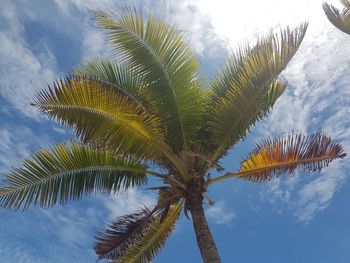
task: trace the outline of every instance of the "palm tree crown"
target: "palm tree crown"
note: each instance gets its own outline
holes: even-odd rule
[[[320,131],[313,135],[305,136],[298,134],[263,140],[242,163],[239,172],[224,171],[219,162],[228,152],[231,147],[240,141],[254,124],[268,114],[276,101],[285,90],[287,83],[278,78],[301,44],[307,28],[305,23],[293,30],[288,28],[259,39],[254,46],[242,45],[227,60],[225,65],[213,80],[206,82],[202,81],[198,59],[191,49],[183,32],[153,13],[147,17],[135,10],[122,9],[114,17],[100,11],[93,12],[99,26],[107,32],[108,39],[116,55],[116,60],[98,59],[89,61],[77,68],[71,76],[57,81],[47,89],[37,93],[34,105],[47,116],[74,130],[79,142],[70,141],[40,151],[23,161],[22,168],[15,168],[5,174],[5,179],[0,188],[0,206],[25,209],[36,204],[45,207],[68,202],[90,194],[101,193],[113,194],[133,187],[144,186],[150,177],[158,178],[161,184],[147,189],[158,191],[158,202],[152,209],[145,208],[113,220],[96,238],[95,252],[99,257],[115,262],[149,262],[164,245],[182,211],[187,217],[191,214],[198,244],[204,262],[221,262],[216,246],[209,229],[203,209],[203,195],[210,185],[232,177],[255,181],[266,181],[286,173],[292,173],[299,169],[307,171],[319,171],[333,160],[344,156],[342,147]],[[213,169],[218,171],[219,176],[211,178],[210,173]]]

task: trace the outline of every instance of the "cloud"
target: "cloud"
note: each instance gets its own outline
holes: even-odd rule
[[[45,217],[45,221],[50,224],[55,225],[56,227],[55,235],[63,242],[67,245],[74,246],[78,246],[82,244],[82,243],[86,244],[91,242],[92,238],[89,234],[88,230],[92,227],[92,223],[97,221],[94,213],[88,211],[92,208],[87,208],[84,212],[68,207],[63,208],[56,208],[52,210],[43,210],[42,212]]]
[[[267,201],[277,213],[281,214],[287,212],[289,212],[294,215],[297,221],[307,223],[311,221],[316,215],[318,213],[326,209],[331,202],[337,190],[339,190],[346,180],[349,175],[349,167],[343,160],[337,163],[331,163],[329,167],[323,169],[322,173],[310,175],[299,173],[291,177],[273,180],[265,185],[259,195],[262,201]]]
[[[343,163],[337,163],[327,168],[322,172],[321,176],[304,185],[297,193],[297,198],[295,201],[295,209],[294,214],[299,221],[307,222],[313,219],[316,213],[320,212],[326,208],[329,204],[334,196],[336,192],[342,185],[346,179],[349,174],[348,169]]]
[[[45,261],[37,256],[32,252],[28,251],[27,252],[25,247],[19,246],[15,243],[9,243],[2,245],[0,248],[1,260],[8,263],[44,263]]]
[[[270,116],[254,130],[261,137],[278,134],[284,134],[293,130],[304,134],[316,132],[318,129],[322,129],[334,139],[343,145],[345,152],[350,152],[350,121],[349,117],[350,93],[350,70],[348,66],[350,62],[350,49],[347,36],[333,28],[324,16],[319,22],[310,21],[310,27],[304,40],[298,52],[282,75],[289,81],[289,87],[276,104]],[[294,214],[298,221],[308,222],[313,219],[315,215],[325,209],[330,203],[336,192],[346,180],[350,167],[346,159],[341,161],[335,161],[320,174],[311,176],[304,174],[298,174],[297,180],[292,181],[284,179],[269,183],[262,193],[265,199],[274,204],[275,209],[280,212],[288,210]]]
[[[207,217],[209,222],[212,222],[216,224],[228,224],[232,223],[236,216],[232,209],[226,205],[225,201],[221,200],[217,202],[212,206],[211,206],[205,210],[205,213]]]
[[[1,44],[0,55],[0,95],[13,105],[19,111],[26,116],[38,119],[38,113],[30,104],[35,93],[37,91],[52,81],[57,74],[55,70],[56,63],[54,58],[47,46],[42,45],[40,52],[36,55],[30,50],[24,38],[24,28],[17,15],[17,11],[11,1],[4,1],[2,5],[0,16],[0,22],[6,26],[5,29],[0,31],[0,40]]]
[[[93,262],[96,258],[93,249],[93,238],[97,231],[97,225],[104,223],[101,219],[105,213],[104,209],[98,210],[91,206],[96,206],[95,200],[82,200],[78,207],[72,204],[61,207],[55,207],[49,210],[36,208],[35,210],[31,208],[24,213],[9,211],[6,214],[4,210],[0,210],[0,217],[6,220],[0,224],[1,235],[0,240],[1,244],[0,248],[0,252],[3,261],[8,263],[23,262],[29,263],[34,262],[53,262],[57,263],[70,262]]]
[[[203,59],[211,59],[221,57],[225,54],[228,46],[227,39],[217,34],[211,22],[211,17],[198,7],[201,3],[196,0],[184,0],[180,1],[172,0],[165,1],[151,0],[143,1],[141,7],[139,1],[128,1],[127,5],[124,1],[97,1],[91,0],[87,1],[75,0],[55,0],[57,7],[67,16],[74,16],[78,12],[81,16],[80,24],[75,24],[83,33],[83,59],[94,57],[94,55],[109,55],[106,51],[106,44],[99,29],[95,27],[88,10],[104,10],[107,12],[112,12],[124,6],[140,8],[147,14],[150,9],[165,18],[171,23],[175,23],[180,29],[187,33],[188,39],[197,54],[201,55]],[[81,21],[84,21],[82,25]]]
[[[109,213],[111,218],[115,218],[123,215],[132,213],[141,208],[145,207],[152,208],[156,204],[156,200],[154,195],[143,193],[140,191],[135,189],[131,189],[122,193],[118,193],[117,195],[109,197],[107,200],[104,200],[105,207]]]
[[[55,75],[56,75],[50,67],[46,67],[34,56],[32,52],[20,43],[10,38],[4,34],[0,32],[0,42],[2,43],[2,47],[0,51],[0,74],[1,78],[0,83],[0,95],[13,105],[18,110],[22,112],[26,116],[38,119],[38,112],[34,107],[30,106],[30,102],[32,102],[35,92],[44,87],[53,80]],[[43,51],[42,56],[49,60],[51,59],[51,54]]]
[[[38,132],[33,132],[33,130],[25,125],[0,123],[0,172],[3,172],[7,170],[12,166],[17,165],[20,159],[28,157],[33,150],[38,148],[38,145],[44,146],[48,145],[51,140],[49,136],[45,134]]]
[[[105,40],[105,35],[100,31],[95,30],[97,29],[91,28],[84,34],[83,38],[82,49],[82,56],[83,60],[93,59],[99,57],[106,57],[111,56],[111,52],[109,48],[108,44]]]
[[[317,1],[265,2],[260,1],[245,2],[237,9],[234,3],[229,8],[220,1],[199,0],[167,1],[150,1],[142,1],[143,8],[147,11],[154,8],[187,32],[192,43],[204,64],[212,70],[218,63],[207,63],[215,59],[222,61],[226,53],[226,47],[234,46],[246,39],[256,39],[258,33],[287,24],[296,25],[307,18],[312,22],[302,47],[284,74],[290,84],[289,89],[277,103],[271,116],[254,130],[255,134],[279,133],[294,130],[305,132],[312,132],[322,127],[333,136],[341,141],[348,153],[350,149],[349,140],[350,136],[349,102],[350,48],[347,36],[333,29],[324,16],[320,5]],[[66,40],[63,51],[73,50],[78,56],[68,63],[69,67],[85,59],[108,54],[102,34],[94,25],[89,17],[87,9],[101,8],[111,10],[118,5],[124,5],[125,1],[113,1],[55,0],[54,4],[42,5],[41,1],[22,1],[17,6],[9,0],[4,0],[0,12],[0,95],[26,117],[38,119],[37,113],[29,104],[35,92],[50,83],[63,71],[58,62],[71,59],[64,53],[56,53],[49,40],[32,37],[35,41],[29,44],[25,28],[26,20],[39,22],[51,31],[56,32],[60,41]],[[103,226],[108,219],[132,212],[145,205],[152,206],[155,202],[155,197],[136,190],[131,190],[121,195],[105,198],[97,198],[91,200],[95,205],[82,201],[81,207],[65,207],[47,211],[38,211],[22,217],[12,217],[6,212],[0,211],[7,223],[2,223],[2,232],[0,254],[8,262],[88,262],[95,258],[91,249],[92,238],[97,226]],[[303,179],[304,175],[299,175],[293,180],[280,180],[269,183],[261,194],[262,200],[269,200],[279,213],[289,210],[299,221],[308,222],[329,205],[337,191],[347,179],[349,167],[345,161],[341,164],[333,164],[321,174],[308,180]],[[36,145],[45,145],[50,141],[50,137],[23,124],[13,124],[0,126],[0,165],[3,170],[14,164],[17,159],[28,155]],[[236,217],[235,212],[222,200],[205,210],[209,221],[218,224],[231,224]],[[43,239],[48,250],[44,256],[40,255],[40,248],[32,250],[35,245],[41,244],[36,238],[35,231],[39,232],[37,239]],[[137,1],[128,1],[128,5],[139,6]],[[1,113],[7,113],[7,109],[1,108]],[[237,21],[245,21],[244,27]],[[68,253],[67,246],[73,251]],[[16,229],[17,234],[10,229]]]
[[[56,262],[92,262],[96,257],[92,249],[94,236],[97,232],[99,227],[103,227],[110,219],[131,212],[145,205],[151,207],[155,201],[154,197],[149,194],[144,194],[137,190],[133,189],[119,195],[108,197],[85,198],[62,207],[56,206],[51,209],[30,208],[26,213],[16,213],[6,210],[0,210],[0,216],[3,220],[0,225],[0,244],[7,244],[1,246],[0,253],[6,262]],[[51,140],[49,136],[39,130],[34,130],[23,124],[9,122],[0,123],[0,171],[4,172],[12,166],[17,165],[19,160],[28,156],[39,145],[43,146],[48,145]],[[46,247],[46,251],[39,251],[42,246]],[[21,254],[16,253],[21,246]],[[42,243],[50,242],[50,246]],[[14,116],[6,116],[5,120],[9,117],[18,117]],[[62,256],[58,259],[57,254]],[[67,251],[62,255],[63,250]]]
[[[0,52],[0,95],[14,108],[27,117],[39,120],[38,110],[30,106],[36,92],[46,87],[62,74],[62,65],[69,66],[63,70],[70,72],[74,66],[79,64],[79,60],[84,60],[100,56],[111,57],[111,52],[106,42],[104,34],[97,28],[88,11],[90,9],[115,10],[119,6],[125,6],[123,1],[112,2],[108,1],[57,0],[53,3],[49,3],[45,7],[52,15],[48,16],[46,11],[39,15],[37,10],[43,10],[44,6],[38,1],[33,1],[29,4],[25,1],[20,5],[15,5],[10,1],[6,0],[2,5],[0,16],[0,41],[2,45]],[[203,55],[202,60],[209,61],[216,60],[223,56],[227,43],[217,35],[207,15],[202,13],[194,0],[174,1],[155,1],[151,0],[143,3],[143,10],[155,10],[167,17],[168,20],[179,25],[180,29],[188,32],[188,37],[197,53]],[[60,39],[68,52],[62,52],[56,43]],[[36,27],[45,31],[46,35],[40,35],[36,36],[37,32],[32,30]],[[128,2],[129,6],[138,6],[138,1]],[[67,56],[74,54],[75,58]],[[63,21],[59,25],[57,21]]]

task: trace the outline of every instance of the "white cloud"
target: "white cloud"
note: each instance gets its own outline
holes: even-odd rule
[[[349,104],[350,70],[348,66],[350,61],[350,49],[348,37],[337,31],[327,22],[319,1],[291,1],[287,3],[279,1],[251,1],[239,3],[203,0],[191,0],[173,1],[143,1],[144,10],[154,6],[183,29],[189,32],[189,36],[197,52],[206,58],[211,57],[222,58],[228,42],[232,47],[246,39],[255,39],[258,33],[287,24],[296,25],[306,19],[312,22],[302,47],[284,74],[290,84],[289,90],[278,102],[271,116],[259,129],[257,133],[264,134],[268,131],[274,133],[286,132],[292,130],[307,132],[323,127],[335,137],[340,139],[349,153]],[[15,7],[10,1],[5,0],[0,11],[2,25],[7,27],[0,32],[0,94],[25,115],[36,118],[36,113],[29,104],[35,92],[50,83],[58,74],[56,59],[48,47],[43,43],[43,48],[38,54],[34,54],[23,37],[24,30]],[[346,180],[345,165],[335,173],[336,165],[332,165],[319,177],[305,184],[303,180],[281,181],[272,182],[261,195],[271,201],[277,207],[279,212],[283,211],[283,206],[293,211],[298,220],[305,221],[311,220],[317,212],[322,211],[330,202],[335,193]],[[124,1],[114,1],[54,0],[67,22],[58,25],[68,31],[81,33],[81,39],[74,39],[81,42],[83,59],[106,54],[105,42],[100,38],[101,34],[92,24],[88,17],[87,8],[95,8],[110,9],[118,5],[124,5]],[[16,158],[27,155],[30,148],[49,139],[44,136],[34,135],[31,129],[21,126],[16,126],[12,128],[6,127],[0,131],[2,149],[0,162],[2,167],[7,167],[13,163]],[[100,212],[91,209],[81,216],[70,210],[54,216],[50,214],[51,220],[66,227],[57,233],[61,240],[74,243],[74,235],[86,241],[89,237],[84,233],[76,233],[87,231],[88,227],[85,216],[93,221]],[[132,190],[120,196],[108,198],[105,204],[111,218],[132,212],[145,205],[150,207],[155,201],[153,196]],[[209,220],[218,224],[229,224],[236,218],[235,214],[222,200],[206,210]],[[138,6],[136,1],[128,1],[128,5]],[[33,7],[29,12],[36,15]]]
[[[43,210],[37,211],[42,214],[45,218],[43,218],[49,225],[54,225],[56,230],[54,234],[63,243],[67,246],[73,246],[78,247],[82,244],[88,244],[92,243],[93,237],[91,234],[91,228],[97,228],[99,225],[105,223],[98,220],[102,218],[103,209],[99,210],[93,207],[85,207],[84,212],[80,209],[70,207],[66,206],[67,207],[56,207],[50,210]]]
[[[52,128],[54,131],[60,134],[67,134],[69,131],[70,133],[70,131],[61,127],[54,125],[53,124]],[[71,137],[73,137],[72,135]]]
[[[310,0],[280,1],[276,0],[262,1],[240,1],[240,2],[220,0],[217,1],[205,0],[192,1],[197,4],[201,11],[205,13],[211,19],[215,32],[229,40],[231,46],[234,47],[239,43],[246,40],[250,41],[255,39],[262,34],[268,33],[270,29],[275,29],[287,26],[296,26],[305,21],[309,21],[321,31],[324,26],[325,20],[321,5],[321,2]]]
[[[318,22],[311,16],[309,29],[300,49],[287,68],[283,75],[289,81],[289,87],[276,104],[271,115],[254,130],[261,136],[282,134],[292,130],[306,134],[321,129],[343,145],[345,152],[350,152],[350,119],[348,118],[350,111],[349,107],[350,103],[350,70],[348,66],[350,62],[350,49],[348,36],[337,31],[326,19],[321,12],[322,16]],[[290,181],[282,178],[283,184],[279,181],[269,183],[261,195],[267,200],[273,200],[276,209],[280,212],[288,210],[293,212],[298,220],[306,222],[312,220],[317,213],[325,209],[330,203],[336,192],[346,180],[347,171],[350,167],[345,160],[340,164],[338,160],[333,163],[319,175],[306,184],[304,180]],[[308,175],[300,174],[301,179]]]
[[[10,132],[8,131],[10,130],[2,129],[4,130],[0,130],[0,149],[2,149],[6,150],[6,151],[10,149],[11,140],[11,136],[12,137]]]
[[[23,38],[24,30],[23,26],[19,20],[14,5],[9,1],[2,2],[2,8],[0,16],[0,21],[7,26],[5,30],[0,31],[0,40],[1,44],[0,55],[0,95],[13,105],[16,109],[22,112],[25,116],[37,118],[38,112],[30,104],[34,96],[35,92],[44,87],[53,80],[57,73],[55,73],[55,60],[49,49],[43,45],[41,52],[38,55],[34,55]]]
[[[107,42],[105,41],[105,37],[106,37],[102,32],[97,30],[93,28],[90,28],[84,35],[83,39],[82,52],[82,56],[83,60],[93,59],[99,57],[107,57],[111,55],[111,52]]]
[[[295,209],[294,213],[298,220],[301,221],[307,222],[313,219],[316,213],[322,211],[328,206],[336,192],[341,186],[344,182],[346,178],[349,174],[348,169],[343,163],[337,163],[329,167],[322,172],[321,176],[304,185],[301,190],[299,190],[297,194],[297,198],[295,201]]]
[[[31,251],[26,251],[26,248],[14,243],[9,243],[5,244],[0,247],[1,260],[8,263],[45,263],[45,261],[41,259]]]
[[[52,69],[44,67],[43,63],[38,60],[29,49],[28,49],[20,43],[9,38],[0,32],[0,42],[2,43],[2,47],[0,51],[0,57],[2,58],[0,61],[0,73],[1,77],[0,84],[0,95],[13,105],[18,110],[28,117],[37,118],[38,116],[38,111],[30,105],[33,99],[35,92],[41,89],[54,80],[56,74],[54,73]],[[51,54],[43,53],[42,55],[47,59],[51,58]]]
[[[170,23],[174,23],[178,25],[180,29],[187,32],[188,38],[197,54],[203,55],[207,59],[208,57],[213,58],[222,57],[222,53],[226,53],[227,39],[223,36],[219,36],[215,31],[212,25],[210,16],[202,11],[198,5],[201,4],[196,0],[184,0],[180,1],[172,0],[165,1],[151,0],[143,1],[141,7],[138,1],[128,1],[127,5],[124,1],[97,1],[91,0],[87,1],[75,0],[55,0],[56,4],[63,13],[68,16],[72,16],[77,13],[77,8],[81,13],[81,21],[75,25],[83,32],[83,59],[94,57],[94,55],[108,55],[108,50],[106,53],[106,46],[100,30],[95,27],[93,21],[88,13],[88,10],[104,10],[108,12],[112,12],[123,6],[141,8],[146,14],[150,10],[154,11],[158,14],[165,17]]]
[[[236,216],[235,214],[230,207],[226,205],[225,201],[221,200],[217,202],[212,206],[208,207],[205,211],[205,213],[207,217],[209,222],[212,222],[216,224],[228,224],[232,223]]]
[[[64,0],[54,0],[54,1],[57,6],[65,15],[69,15],[69,2],[68,2]]]
[[[72,206],[59,207],[55,207],[49,210],[43,209],[30,209],[24,213],[14,212],[9,212],[5,214],[3,210],[0,213],[0,217],[7,219],[0,224],[0,229],[2,234],[0,237],[0,251],[2,262],[14,263],[21,262],[26,263],[39,262],[53,262],[57,263],[70,262],[88,262],[92,261],[96,258],[92,248],[94,234],[97,232],[97,220],[104,217],[100,215],[105,211],[91,211],[88,201],[84,206],[85,209],[72,208]],[[98,224],[103,224],[99,220]]]
[[[349,174],[347,165],[343,162],[339,162],[337,163],[333,163],[319,174],[313,175],[301,174],[299,173],[295,176],[288,178],[283,178],[269,182],[260,193],[260,197],[262,201],[267,201],[277,213],[281,214],[285,212],[291,212],[299,222],[309,223],[316,215],[318,213],[324,210],[329,205],[337,190],[339,190]]]
[[[0,17],[3,21],[2,26],[3,27],[1,31],[7,34],[11,37],[13,38],[17,38],[23,33],[24,29],[23,25],[21,24],[17,18],[16,9],[14,5],[9,1],[8,0],[4,0],[2,4],[2,7],[0,11]]]
[[[117,2],[105,1],[54,0],[61,12],[58,16],[56,12],[39,12],[46,8],[38,1],[24,2],[16,6],[9,0],[4,0],[0,12],[0,96],[2,97],[26,118],[38,119],[38,112],[29,105],[35,92],[45,87],[58,77],[59,72],[57,60],[50,45],[44,40],[32,39],[35,45],[40,45],[40,49],[36,49],[28,43],[24,25],[24,17],[31,22],[35,21],[49,29],[54,31],[61,37],[74,36],[68,40],[77,41],[81,46],[81,55],[83,59],[106,54],[105,42],[101,37],[101,33],[94,27],[87,13],[87,8],[109,8],[125,2],[121,1]],[[82,208],[67,206],[50,210],[29,211],[25,214],[18,214],[14,215],[10,212],[2,210],[0,216],[6,220],[0,224],[1,233],[0,242],[0,253],[6,262],[88,262],[95,258],[91,249],[95,230],[106,223],[106,218],[114,218],[134,211],[144,206],[152,207],[155,203],[155,197],[149,193],[145,194],[138,190],[131,190],[116,196],[105,198],[95,199],[93,207],[83,201]],[[188,1],[179,2],[173,1],[162,1],[158,8],[166,10],[169,18],[175,22],[180,22],[180,26],[189,32],[199,54],[205,50],[214,56],[222,52],[221,42],[217,43],[218,38],[210,24],[210,20]],[[0,169],[3,171],[16,164],[19,159],[29,155],[38,145],[45,146],[51,139],[46,135],[23,124],[18,120],[13,119],[10,124],[0,123]],[[229,223],[234,217],[234,213],[230,209],[221,220],[213,219],[218,222]],[[159,1],[143,1],[143,7],[146,11],[152,5],[158,5]],[[1,107],[2,114],[11,114],[11,111]],[[223,208],[218,204],[216,214],[221,213]],[[40,246],[44,243],[45,251],[40,251]],[[128,2],[131,6],[138,1]]]
[[[34,133],[28,126],[13,124],[15,125],[5,125],[0,123],[0,172],[3,172],[7,170],[12,166],[16,165],[20,159],[28,157],[33,150],[38,148],[38,145],[45,146],[49,144],[50,140],[49,136],[45,134],[40,134]]]
[[[155,198],[151,194],[147,194],[135,189],[131,189],[122,193],[118,193],[117,195],[109,197],[104,203],[106,208],[110,214],[110,218],[114,218],[118,217],[122,215],[129,214],[134,212],[141,208],[146,207],[152,209],[156,202]]]

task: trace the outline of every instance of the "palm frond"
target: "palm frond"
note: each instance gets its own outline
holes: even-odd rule
[[[350,9],[350,0],[340,0],[341,3],[345,8]]]
[[[287,86],[287,81],[277,80],[276,81],[272,83],[267,92],[266,100],[265,100],[264,104],[266,107],[265,111],[268,112],[270,108],[274,105],[278,98],[282,95],[285,90]]]
[[[134,154],[139,157],[152,160],[162,155],[166,151],[170,151],[164,142],[164,135],[160,126],[160,120],[143,109],[142,105],[136,100],[119,90],[114,86],[94,78],[73,76],[63,80],[61,80],[47,90],[41,91],[36,97],[36,106],[50,117],[57,120],[63,125],[74,129],[79,139],[93,146],[103,149],[118,150],[130,154]]]
[[[294,30],[286,29],[281,31],[280,34],[273,34],[260,40],[253,48],[246,46],[240,48],[236,55],[230,58],[227,64],[218,76],[212,83],[210,99],[211,102],[207,109],[207,115],[209,131],[208,143],[213,152],[211,161],[215,162],[234,144],[244,137],[249,128],[266,115],[269,111],[278,97],[283,93],[286,83],[277,79],[278,75],[282,72],[297,50],[301,43],[307,28],[307,24],[303,24]]]
[[[95,76],[101,80],[106,81],[110,83],[116,87],[116,89],[120,89],[139,99],[141,91],[147,87],[147,85],[141,75],[136,75],[137,71],[130,67],[123,66],[105,59],[96,59],[89,61],[85,62],[82,66],[75,68],[74,73],[75,74],[82,77],[87,76],[94,78]]]
[[[168,188],[162,188],[164,189],[159,189],[158,194],[158,198],[157,207],[159,207],[159,213],[161,214],[160,219],[160,223],[162,223],[166,217],[169,212],[171,206],[173,202],[174,193]]]
[[[110,222],[106,229],[104,230],[96,236],[95,252],[101,260],[103,258],[108,259],[115,260],[121,257],[124,251],[138,234],[142,233],[142,230],[148,225],[152,223],[155,219],[150,210],[144,208],[134,213],[127,215],[122,216]]]
[[[341,145],[332,141],[330,138],[320,131],[312,135],[306,136],[299,134],[292,134],[286,137],[263,140],[251,153],[248,158],[241,163],[241,170],[238,176],[240,178],[255,181],[266,181],[283,174],[292,174],[297,169],[308,172],[319,171],[326,166],[332,161],[336,159],[346,157]]]
[[[151,93],[150,94],[149,85],[146,79],[136,70],[132,67],[125,65],[121,65],[115,62],[112,62],[106,59],[95,59],[86,62],[81,66],[75,68],[74,73],[79,76],[83,77],[86,76],[108,82],[115,87],[115,89],[130,96],[139,103],[140,103],[145,110],[152,113],[153,115],[160,116]]]
[[[153,258],[165,244],[166,239],[169,237],[174,227],[182,208],[182,204],[176,204],[170,208],[170,210],[162,223],[160,223],[160,214],[155,215],[147,209],[143,209],[135,213],[125,216],[123,216],[111,222],[105,231],[96,237],[95,251],[99,258],[104,258],[116,263],[131,262],[145,263],[150,262]]]
[[[324,11],[329,21],[337,28],[345,33],[350,34],[350,1],[346,0],[341,0],[341,2],[344,6],[345,7],[341,10],[337,9],[337,8],[325,2],[323,6]]]
[[[114,192],[145,184],[147,181],[146,173],[147,166],[131,159],[126,157],[116,156],[109,151],[101,152],[71,141],[66,144],[60,144],[51,148],[50,150],[43,149],[23,161],[22,168],[15,168],[5,174],[5,178],[3,182],[0,186],[0,206],[5,207],[27,208],[32,204],[38,204],[42,207],[49,207],[57,203],[64,204],[68,201],[78,199],[85,195],[89,195],[93,193],[103,192],[107,193]]]
[[[164,20],[152,14],[145,20],[143,16],[139,12],[125,9],[119,12],[115,19],[102,12],[95,12],[94,14],[100,27],[108,31],[108,38],[118,55],[118,60],[121,64],[133,69],[135,74],[142,77],[148,84],[147,88],[152,95],[151,103],[155,105],[160,113],[166,129],[166,135],[167,141],[172,148],[177,151],[187,147],[198,130],[198,125],[204,97],[201,90],[198,80],[199,63],[193,54],[183,32],[179,31],[175,26],[170,25]]]

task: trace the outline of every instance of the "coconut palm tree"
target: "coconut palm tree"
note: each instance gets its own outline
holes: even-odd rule
[[[327,16],[329,20],[335,27],[344,32],[348,34],[350,34],[350,0],[340,0],[340,1],[344,7],[341,11],[335,7],[327,3],[324,3],[323,6],[324,11]]]
[[[191,49],[184,32],[154,14],[144,17],[140,12],[125,9],[112,16],[100,11],[93,13],[100,28],[107,32],[108,39],[117,55],[113,60],[97,59],[89,61],[77,68],[71,76],[57,81],[47,89],[37,93],[34,105],[47,116],[74,130],[79,142],[71,141],[39,151],[24,161],[22,166],[7,172],[0,188],[0,203],[2,207],[24,209],[34,205],[45,207],[66,203],[96,193],[113,194],[135,187],[143,187],[157,192],[158,200],[154,207],[142,209],[113,220],[96,237],[95,251],[99,258],[117,262],[149,262],[164,245],[182,211],[192,221],[199,249],[204,262],[216,263],[221,261],[204,213],[203,204],[206,192],[210,186],[224,180],[233,178],[259,182],[264,182],[282,175],[294,173],[298,169],[306,171],[319,171],[333,160],[345,156],[342,147],[320,131],[310,136],[293,133],[289,135],[262,140],[241,165],[238,171],[225,170],[220,164],[220,159],[228,153],[230,149],[242,139],[253,125],[267,115],[288,84],[278,78],[301,44],[307,28],[305,23],[292,30],[288,28],[259,39],[254,46],[244,45],[228,58],[226,63],[213,80],[205,82],[201,76],[198,59]],[[210,173],[218,174],[211,178]]]

